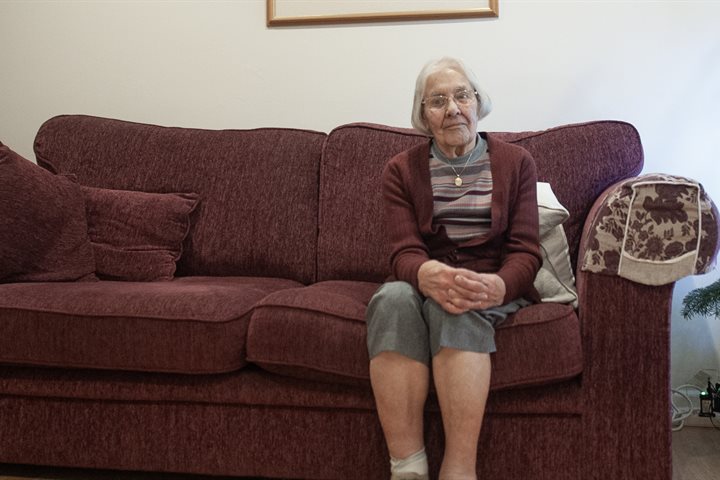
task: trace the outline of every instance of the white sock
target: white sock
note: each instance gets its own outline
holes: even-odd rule
[[[421,450],[403,459],[397,459],[391,456],[390,462],[391,464],[391,474],[408,474],[412,473],[420,475],[428,475],[428,467],[427,458],[424,447]]]

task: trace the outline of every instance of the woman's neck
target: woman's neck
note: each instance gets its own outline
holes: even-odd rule
[[[441,146],[438,142],[434,142],[435,146],[439,151],[446,159],[451,160],[464,156],[471,152],[475,148],[477,144],[477,140],[478,136],[475,135],[472,141],[466,144],[458,146],[442,145]]]

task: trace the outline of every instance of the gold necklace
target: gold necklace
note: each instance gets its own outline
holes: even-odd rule
[[[448,164],[451,168],[453,172],[456,176],[454,182],[457,187],[461,187],[463,185],[463,181],[461,177],[462,174],[466,168],[472,155],[473,154],[469,154],[465,164],[459,175],[452,164],[448,159]]]

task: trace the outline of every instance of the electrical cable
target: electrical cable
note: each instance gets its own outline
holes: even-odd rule
[[[688,388],[694,390],[699,394],[706,391],[696,385],[688,383],[671,390],[670,401],[672,408],[672,431],[676,432],[685,426],[685,420],[696,414],[700,414],[700,407],[695,407],[691,399],[686,393]],[[695,374],[695,380],[705,383],[705,378],[700,378],[707,376],[707,381],[710,382],[710,377],[709,372],[720,373],[720,369],[710,368],[706,368]],[[675,403],[674,395],[678,395],[686,402],[688,406],[686,410],[680,410]],[[715,425],[712,416],[708,417],[712,426],[720,430],[720,426]]]
[[[700,411],[700,407],[694,407],[691,399],[686,394],[681,391],[681,389],[694,389],[699,393],[704,391],[701,388],[695,385],[689,384],[679,386],[675,389],[672,389],[672,394],[678,395],[686,401],[688,405],[687,410],[681,411],[676,405],[673,398],[671,396],[671,404],[673,412],[672,419],[672,431],[680,431],[684,426],[685,420]]]
[[[686,419],[700,412],[700,407],[694,407],[691,398],[681,390],[691,389],[697,391],[698,394],[704,392],[704,390],[696,385],[690,384],[685,384],[671,390],[673,395],[679,395],[688,405],[687,410],[681,411],[675,403],[674,399],[671,395],[671,405],[673,413],[672,418],[672,431],[678,431],[683,428]],[[720,426],[715,424],[712,415],[709,419],[714,428],[720,430]]]

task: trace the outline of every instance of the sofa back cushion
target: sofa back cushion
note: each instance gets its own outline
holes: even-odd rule
[[[383,227],[380,179],[384,165],[393,155],[427,139],[416,131],[369,124],[351,124],[336,128],[328,135],[320,168],[318,280],[344,279],[381,282],[389,275],[389,252]],[[607,187],[620,180],[640,173],[643,163],[643,151],[637,130],[629,123],[614,121],[598,121],[562,126],[538,132],[496,132],[504,140],[525,147],[536,160],[539,181],[549,183],[561,204],[569,211],[570,217],[563,224],[568,241],[572,265],[576,265],[583,223],[594,201]]]
[[[337,127],[329,135],[324,148],[320,171],[318,262],[318,280],[340,279],[382,282],[389,272],[389,251],[384,232],[381,196],[381,176],[385,163],[395,155],[421,142],[427,141],[427,137],[413,130],[361,123]]]
[[[317,223],[317,176],[322,146],[326,137],[324,133],[294,129],[264,128],[249,130],[209,130],[163,127],[81,115],[67,115],[53,118],[42,124],[35,141],[35,153],[39,164],[57,173],[74,174],[83,186],[158,193],[183,192],[199,195],[199,206],[193,213],[191,230],[185,242],[183,255],[178,264],[177,275],[235,275],[281,277],[309,283],[314,280],[315,270]]]

